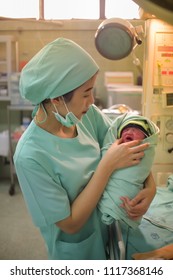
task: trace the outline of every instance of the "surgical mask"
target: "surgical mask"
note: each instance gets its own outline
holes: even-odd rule
[[[56,119],[64,126],[66,127],[70,127],[76,125],[80,120],[71,112],[69,112],[68,108],[63,98],[64,105],[68,113],[67,114],[65,117],[61,116],[58,111],[54,103],[53,104],[54,107],[56,112],[53,111],[54,114]]]

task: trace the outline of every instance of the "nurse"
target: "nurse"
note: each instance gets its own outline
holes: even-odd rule
[[[92,260],[107,259],[106,251],[108,239],[107,226],[102,223],[97,205],[113,171],[138,164],[149,144],[141,144],[137,141],[121,144],[121,139],[116,141],[108,150],[101,160],[100,153],[104,137],[110,125],[110,120],[95,106],[92,92],[99,68],[97,64],[85,50],[71,40],[59,38],[48,44],[34,56],[22,70],[20,82],[20,91],[22,96],[36,105],[35,115],[31,123],[19,141],[14,156],[14,160],[17,176],[29,211],[35,225],[39,228],[47,247],[49,259],[72,260]],[[127,210],[127,214],[133,219],[145,213],[149,206],[155,194],[155,185],[150,175],[145,183],[145,187],[133,201],[126,201],[124,206]]]

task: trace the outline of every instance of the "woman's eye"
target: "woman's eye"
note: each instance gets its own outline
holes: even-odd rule
[[[92,93],[91,94],[91,90],[89,91],[84,94],[84,98],[90,97]]]

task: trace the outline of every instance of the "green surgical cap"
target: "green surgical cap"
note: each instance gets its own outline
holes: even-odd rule
[[[23,69],[21,73],[20,82],[20,87],[19,85],[21,96],[26,99],[27,99],[36,105],[40,103],[44,100],[58,97],[63,95],[75,89],[80,86],[92,77],[98,71],[99,67],[89,54],[82,48],[78,44],[68,39],[63,38],[59,38],[52,42],[51,42],[41,49],[26,65]]]

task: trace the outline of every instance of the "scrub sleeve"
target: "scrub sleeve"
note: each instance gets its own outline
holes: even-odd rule
[[[95,171],[100,159],[100,149],[102,148],[104,137],[110,125],[110,121],[96,106],[92,105],[87,113],[77,127],[78,136],[74,138],[59,138],[38,127],[33,121],[22,136],[18,143],[14,157],[14,162],[21,189],[23,193],[26,204],[35,225],[39,228],[47,246],[49,259],[87,260],[96,259],[106,259],[107,231],[107,226],[101,222],[101,215],[98,209],[96,208],[86,223],[80,231],[71,235],[65,233],[58,228],[55,223],[66,218],[70,215],[70,205],[86,185]]]

